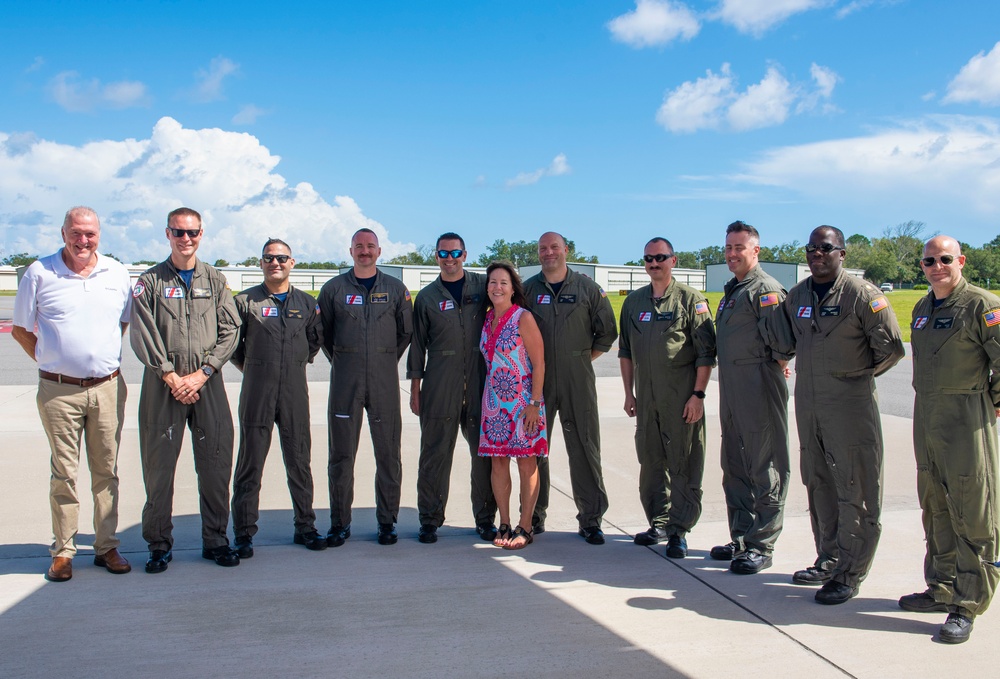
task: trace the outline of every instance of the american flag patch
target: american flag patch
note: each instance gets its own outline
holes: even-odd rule
[[[812,318],[812,306],[799,306],[797,313],[797,317],[802,318]]]
[[[363,305],[363,295],[352,295],[348,294],[350,295],[346,295],[346,305]]]
[[[411,295],[408,289],[404,292],[405,299],[408,301],[411,301]]]
[[[262,317],[279,317],[278,307],[261,307],[261,313]]]
[[[873,312],[878,312],[889,307],[887,300],[883,295],[870,302],[870,306]]]
[[[321,314],[320,304],[316,304],[315,308],[315,312],[317,315]]]
[[[439,303],[439,307],[441,311],[451,310],[455,308],[453,300],[444,300]]]
[[[638,318],[640,322],[647,322],[651,321],[652,315],[648,310],[644,312],[640,312]]]
[[[536,298],[536,304],[551,304],[551,295],[547,294],[539,294]]]
[[[180,287],[164,287],[164,298],[172,298],[176,299],[180,298],[184,298],[184,289]]]
[[[696,314],[701,314],[709,312],[709,307],[707,302],[696,302],[695,308]]]
[[[759,304],[761,308],[776,305],[779,303],[778,295],[775,293],[768,293],[763,295],[759,299]]]
[[[1000,324],[1000,309],[994,309],[983,314],[984,321],[987,327],[992,327],[992,326]]]
[[[607,294],[604,289],[599,287],[600,294],[602,298],[606,298],[607,296]]]
[[[924,328],[929,320],[929,316],[922,316],[914,319],[912,326],[913,329],[918,330]]]

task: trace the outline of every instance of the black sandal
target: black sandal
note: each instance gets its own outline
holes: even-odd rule
[[[533,542],[533,530],[526,530],[519,525],[514,530],[507,545],[504,545],[503,548],[509,550],[519,550],[529,545]],[[519,538],[524,538],[525,542],[516,546],[510,543]]]
[[[494,545],[499,547],[506,548],[507,543],[512,539],[513,535],[511,528],[509,524],[502,524],[498,527],[496,536],[493,541]]]

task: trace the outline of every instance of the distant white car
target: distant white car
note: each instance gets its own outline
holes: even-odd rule
[[[880,286],[880,290],[884,292],[892,292],[894,289],[893,283],[884,283]]]

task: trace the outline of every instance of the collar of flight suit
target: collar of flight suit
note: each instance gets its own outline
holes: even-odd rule
[[[927,298],[931,306],[931,310],[940,309],[951,307],[959,303],[964,297],[969,285],[963,275],[956,286],[939,307],[934,306],[935,297],[932,288],[929,288]]]

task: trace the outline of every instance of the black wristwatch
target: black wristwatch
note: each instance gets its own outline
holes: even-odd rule
[[[205,364],[200,368],[203,373],[209,378],[213,375],[215,371],[213,367],[209,365]]]
[[[706,395],[705,391],[696,390],[692,392],[692,395],[700,399],[705,399]]]

